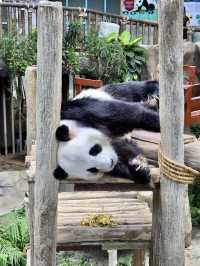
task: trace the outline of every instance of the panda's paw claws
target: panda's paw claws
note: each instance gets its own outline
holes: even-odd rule
[[[138,155],[138,156],[133,159],[132,159],[129,161],[129,165],[134,166],[136,167],[136,171],[141,170],[139,169],[144,169],[148,167],[148,164],[146,158],[141,155]]]

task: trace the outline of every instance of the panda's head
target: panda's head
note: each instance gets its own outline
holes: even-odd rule
[[[139,8],[140,7],[143,5],[143,0],[136,0],[135,5],[135,7]]]
[[[71,178],[75,178],[87,180],[96,180],[103,176],[103,173],[110,172],[115,166],[118,160],[117,155],[113,148],[109,139],[102,133],[98,130],[92,128],[84,127],[74,121],[66,120],[62,120],[60,126],[56,132],[56,136],[59,142],[58,155],[57,162],[58,160],[58,165],[54,172],[55,178],[60,179]]]

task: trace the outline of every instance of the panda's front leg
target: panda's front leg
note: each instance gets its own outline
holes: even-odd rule
[[[112,144],[118,156],[119,160],[113,171],[109,174],[116,177],[120,177],[126,179],[132,180],[133,181],[137,184],[152,184],[152,180],[150,171],[149,166],[146,159],[145,158],[142,154],[142,150],[138,148],[138,146],[130,139],[117,138],[112,141]]]

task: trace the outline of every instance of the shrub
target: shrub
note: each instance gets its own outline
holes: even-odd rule
[[[37,33],[38,32],[34,31],[33,32],[23,39],[17,39],[17,37],[10,35],[4,36],[4,37],[0,39],[0,57],[4,60],[8,67],[9,71],[16,75],[23,75],[27,67],[27,66],[34,65],[36,64],[37,44]]]
[[[142,69],[144,67],[145,61],[145,49],[138,44],[142,40],[142,36],[133,38],[132,39],[130,33],[126,31],[123,31],[119,36],[115,33],[111,33],[107,38],[108,42],[112,42],[118,40],[122,47],[124,55],[125,55],[128,69],[128,74],[126,78],[126,80],[137,80],[139,79],[141,75]]]
[[[90,64],[89,68],[89,72],[97,78],[103,80],[104,84],[124,81],[127,74],[127,67],[126,58],[124,54],[123,49],[119,42],[117,40],[112,42],[108,42],[106,38],[99,37],[97,32],[92,32],[86,37],[84,50],[86,55],[89,59]]]
[[[190,202],[191,210],[192,221],[193,225],[200,225],[200,178],[197,178],[194,183],[190,186],[189,187],[189,198]],[[193,125],[191,128],[192,133],[198,138],[200,137],[200,124],[196,124],[198,125]]]

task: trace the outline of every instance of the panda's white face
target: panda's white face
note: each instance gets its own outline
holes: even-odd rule
[[[103,176],[103,173],[111,171],[115,166],[118,159],[117,155],[112,146],[109,139],[102,133],[95,129],[91,128],[82,127],[75,122],[67,120],[63,120],[61,123],[65,125],[69,128],[69,134],[70,138],[69,141],[64,141],[59,143],[58,154],[58,164],[67,174],[69,178],[78,178],[86,180],[96,180]]]
[[[143,0],[136,0],[135,4],[135,8],[136,6],[137,8],[142,6],[143,2]]]

